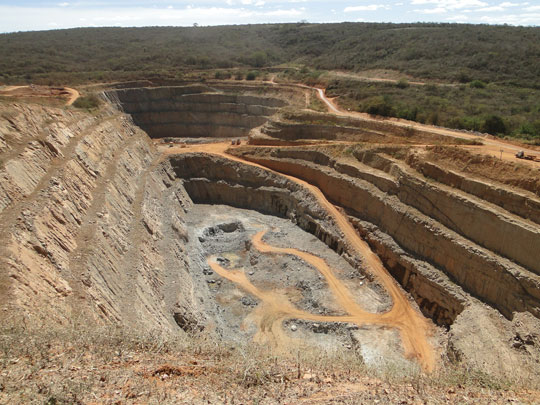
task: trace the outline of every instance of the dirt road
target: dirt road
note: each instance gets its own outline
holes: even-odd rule
[[[392,83],[397,84],[403,78],[396,73],[400,78],[384,78],[378,76],[347,72],[339,71],[331,71],[327,73],[331,77],[350,79],[363,82],[384,83]],[[450,87],[456,87],[456,84],[452,83],[429,82],[425,82],[406,79],[408,85],[425,86],[431,84],[439,86]]]
[[[59,87],[37,86],[32,85],[28,86],[8,86],[0,87],[0,95],[11,97],[24,97],[57,98],[65,96],[66,92],[69,97],[65,105],[70,106],[80,97],[80,93],[75,89],[67,87]]]
[[[66,101],[66,105],[70,106],[71,105],[80,97],[80,94],[76,89],[65,87],[64,90],[68,91],[70,95],[70,96],[67,102]]]
[[[417,360],[424,370],[430,372],[435,368],[435,358],[432,348],[427,339],[431,331],[429,322],[417,311],[412,306],[405,294],[386,270],[377,255],[372,252],[368,244],[360,238],[355,230],[348,220],[335,206],[328,201],[320,189],[298,178],[277,172],[258,164],[253,163],[227,153],[229,143],[212,143],[169,148],[163,152],[167,154],[198,152],[213,154],[231,160],[257,167],[284,177],[306,188],[313,194],[324,209],[331,215],[342,232],[350,247],[356,251],[363,259],[366,266],[386,290],[392,299],[393,303],[391,310],[383,314],[373,314],[365,312],[354,303],[349,293],[334,276],[330,268],[318,257],[292,249],[269,248],[262,241],[262,234],[258,234],[260,238],[254,240],[254,245],[264,251],[292,254],[299,256],[317,268],[326,277],[330,287],[345,310],[352,315],[342,318],[333,320],[361,324],[367,323],[394,327],[399,330],[406,355]],[[283,338],[283,331],[278,330],[276,325],[281,325],[283,318],[300,316],[306,319],[323,321],[319,319],[313,319],[313,315],[305,313],[298,313],[296,308],[283,303],[277,306],[277,301],[284,300],[255,289],[240,271],[233,271],[226,274],[230,280],[243,286],[246,290],[269,303],[262,311],[271,311],[264,316],[271,321],[265,321],[264,327],[278,340]],[[211,265],[217,273],[223,275],[227,270],[218,268],[216,263],[210,260]]]
[[[480,140],[485,144],[474,148],[477,152],[499,157],[502,149],[502,159],[509,160],[515,162],[517,161],[538,166],[538,163],[523,160],[519,160],[514,156],[518,151],[523,150],[525,154],[535,156],[540,159],[540,152],[523,146],[518,146],[499,140],[486,138],[475,135],[449,129],[436,127],[402,119],[390,118],[383,121],[401,127],[412,128],[429,132],[440,135],[473,140]],[[317,90],[319,97],[325,104],[330,112],[340,116],[359,117],[366,120],[373,121],[382,121],[373,117],[366,113],[353,112],[340,110],[337,106],[331,99],[327,98],[323,89],[317,88],[312,88]]]

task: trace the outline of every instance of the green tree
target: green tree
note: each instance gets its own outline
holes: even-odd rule
[[[494,135],[507,133],[507,128],[502,118],[496,115],[490,115],[485,121],[482,127],[483,131]]]

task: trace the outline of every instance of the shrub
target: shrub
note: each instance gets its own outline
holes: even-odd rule
[[[480,80],[474,80],[470,82],[469,85],[472,88],[484,88],[486,87],[486,83],[485,83]]]
[[[365,111],[369,114],[373,115],[388,116],[394,116],[394,110],[388,97],[379,97],[369,102],[365,106]]]
[[[77,108],[91,110],[95,109],[99,107],[101,103],[101,101],[96,95],[92,94],[91,95],[80,97],[73,103],[73,106]]]
[[[401,89],[405,89],[405,88],[409,87],[409,83],[404,77],[397,82],[396,86]]]
[[[263,67],[267,62],[268,57],[266,53],[262,51],[258,51],[253,54],[252,57],[251,65],[257,67]]]
[[[255,80],[257,76],[256,72],[249,72],[246,76],[246,80],[251,80],[249,81]]]
[[[536,120],[535,122],[527,122],[522,124],[519,129],[518,132],[520,134],[528,135],[532,137],[540,137],[540,120]]]
[[[490,115],[485,121],[482,127],[482,131],[495,135],[500,134],[504,134],[507,132],[507,128],[502,118],[496,115]]]
[[[215,79],[221,80],[230,79],[231,77],[232,76],[230,72],[226,71],[216,71],[214,77],[215,75]]]

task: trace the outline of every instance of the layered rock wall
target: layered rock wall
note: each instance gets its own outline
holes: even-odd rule
[[[12,309],[8,314],[20,314],[38,321],[52,320],[56,322],[111,322],[143,330],[158,329],[163,332],[178,330],[173,316],[177,312],[188,312],[196,319],[198,315],[194,303],[190,277],[186,277],[187,268],[183,246],[186,236],[182,216],[191,203],[180,182],[176,181],[167,162],[161,163],[147,135],[132,124],[128,117],[106,109],[97,116],[44,107],[13,105],[0,119],[2,146],[1,188],[2,266],[0,285],[3,303]]]
[[[470,293],[495,307],[508,317],[515,311],[529,311],[539,316],[538,307],[540,300],[540,277],[528,270],[480,246],[415,208],[402,202],[398,195],[383,191],[385,187],[389,190],[393,188],[391,178],[382,175],[380,180],[381,188],[376,185],[380,182],[370,182],[341,173],[329,166],[316,164],[309,161],[281,157],[295,152],[277,152],[278,156],[251,156],[245,153],[243,157],[283,173],[290,174],[318,186],[330,200],[347,209],[356,217],[375,225],[399,244],[406,252],[410,252],[414,257],[422,259],[441,270],[453,281]],[[373,178],[375,174],[372,172],[367,174]],[[417,195],[423,191],[416,190]]]
[[[135,124],[142,128],[153,138],[176,137],[238,137],[247,136],[250,130],[265,123],[268,116],[273,115],[279,107],[285,106],[285,102],[276,98],[261,96],[229,94],[217,92],[213,89],[200,85],[190,86],[124,89],[107,91],[105,95],[108,99],[114,102],[125,112],[132,116]]]

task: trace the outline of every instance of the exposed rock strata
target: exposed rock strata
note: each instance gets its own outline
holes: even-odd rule
[[[131,115],[135,123],[149,134],[153,138],[176,137],[238,137],[247,136],[250,130],[265,123],[268,117],[276,112],[278,108],[286,105],[282,100],[270,97],[229,94],[217,92],[209,87],[200,85],[194,86],[145,88],[124,89],[105,92],[106,97],[114,102],[125,112]]]
[[[540,291],[540,277],[532,272],[505,259],[469,240],[417,209],[403,203],[397,195],[391,193],[393,183],[389,177],[381,176],[381,188],[360,178],[341,173],[329,165],[316,164],[306,160],[300,161],[280,156],[294,152],[279,152],[278,156],[271,156],[269,151],[265,156],[252,156],[245,153],[243,157],[268,167],[303,179],[319,187],[329,199],[350,211],[352,215],[376,225],[381,230],[391,236],[403,249],[441,269],[454,281],[470,293],[498,309],[509,318],[514,311],[529,311],[539,317]],[[373,171],[369,176],[374,176]]]
[[[2,203],[2,276],[0,283],[2,294],[9,294],[10,299],[3,302],[16,313],[21,311],[34,319],[67,322],[89,319],[166,332],[178,329],[173,314],[184,312],[194,317],[198,316],[193,302],[190,277],[185,276],[187,269],[183,247],[185,235],[182,215],[191,203],[167,163],[159,164],[157,155],[146,134],[133,126],[127,117],[106,110],[96,117],[44,107],[14,105],[9,116],[0,118],[1,138],[3,142],[0,199]]]

